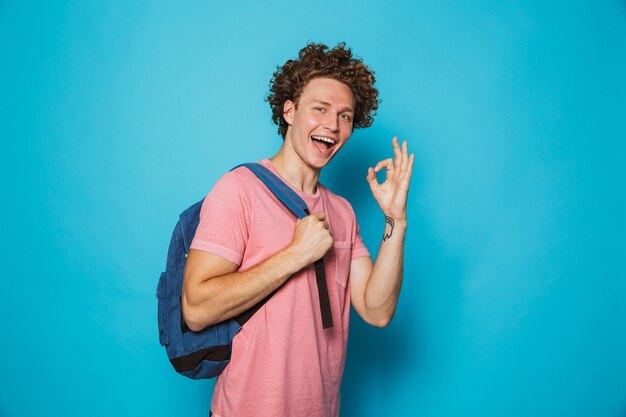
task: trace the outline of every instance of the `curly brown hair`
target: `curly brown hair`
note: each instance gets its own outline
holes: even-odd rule
[[[359,59],[352,56],[351,49],[346,47],[344,41],[330,50],[325,44],[308,43],[300,52],[297,60],[288,60],[282,67],[278,66],[270,83],[270,90],[265,101],[269,102],[272,112],[272,120],[278,127],[278,131],[284,139],[288,126],[283,116],[283,104],[288,100],[295,102],[297,107],[298,100],[308,82],[315,78],[323,77],[335,79],[347,85],[353,93],[355,104],[353,123],[353,129],[364,128],[371,126],[379,103],[378,90],[373,86],[375,82],[374,71],[369,68]]]

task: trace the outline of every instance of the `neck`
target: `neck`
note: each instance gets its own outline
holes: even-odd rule
[[[269,159],[273,166],[288,183],[297,189],[307,194],[315,194],[319,180],[321,170],[308,166],[284,141],[283,145],[276,155]]]

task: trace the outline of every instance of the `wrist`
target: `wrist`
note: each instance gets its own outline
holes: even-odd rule
[[[388,214],[384,214],[385,219],[386,223],[391,223],[397,226],[406,226],[407,222],[407,218],[406,215],[398,216],[393,216]]]
[[[281,255],[284,259],[284,261],[288,266],[289,270],[294,273],[305,267],[311,263],[308,258],[307,253],[303,252],[295,243],[291,243],[281,251]]]
[[[398,236],[402,237],[406,232],[407,222],[406,217],[399,217],[393,218],[385,214],[385,226],[383,236],[383,242],[393,238],[391,236]]]

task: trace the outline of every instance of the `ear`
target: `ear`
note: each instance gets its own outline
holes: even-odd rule
[[[296,106],[294,102],[290,100],[286,100],[283,106],[283,117],[287,123],[288,125],[292,125]]]

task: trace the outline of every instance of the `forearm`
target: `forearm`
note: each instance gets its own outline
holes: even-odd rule
[[[357,291],[359,299],[357,303],[362,311],[361,315],[370,323],[383,327],[387,325],[395,313],[403,277],[404,243],[407,225],[406,209],[408,193],[414,159],[414,153],[409,156],[407,142],[403,141],[401,149],[398,140],[394,136],[392,143],[395,159],[389,158],[378,162],[374,168],[369,167],[367,179],[374,197],[385,215],[386,224],[377,259],[373,266],[370,261],[365,269],[360,272],[359,282],[366,282]],[[376,175],[382,169],[386,169],[386,180],[382,183],[378,182]]]
[[[300,256],[289,246],[262,262],[242,272],[236,272],[219,276],[204,278],[191,287],[186,285],[183,292],[183,308],[185,320],[191,329],[197,331],[211,325],[234,317],[250,308],[266,297],[283,284],[295,273],[306,265]],[[184,271],[189,274],[194,271]]]
[[[211,325],[234,317],[247,310],[265,298],[282,285],[295,273],[323,256],[332,247],[333,241],[325,219],[325,213],[319,211],[297,221],[291,243],[275,254],[256,265],[244,271],[236,271],[237,265],[219,256],[203,253],[199,251],[190,251],[185,267],[182,298],[183,316],[190,329],[197,331]]]
[[[374,322],[386,325],[392,318],[396,308],[403,278],[404,244],[407,226],[406,219],[401,220],[395,220],[392,227],[387,226],[379,250],[378,255],[365,289],[364,300],[368,315]]]

